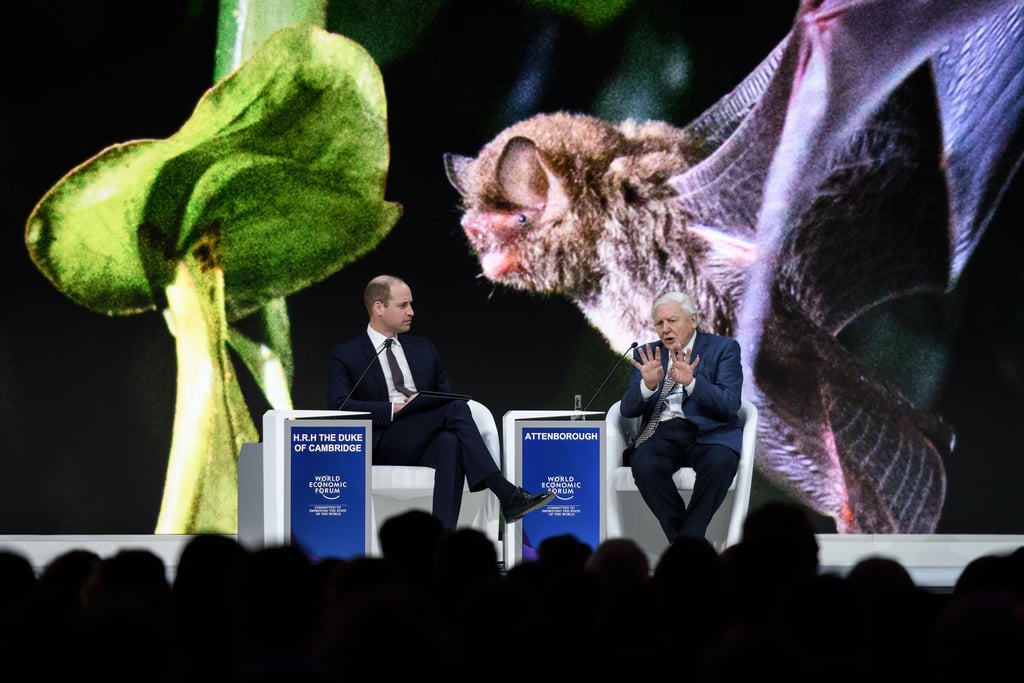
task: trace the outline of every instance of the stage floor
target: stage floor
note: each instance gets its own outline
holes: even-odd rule
[[[905,566],[919,587],[946,592],[952,588],[964,566],[977,557],[993,554],[1008,554],[1024,545],[1024,535],[845,535],[823,534],[818,536],[820,565],[823,572],[843,574],[861,559],[873,556],[883,556],[895,559]],[[168,571],[168,577],[172,581],[181,550],[192,537],[187,535],[0,535],[0,549],[12,550],[26,556],[38,571],[60,554],[75,548],[89,549],[104,557],[112,555],[122,549],[139,548],[150,550],[163,559]]]
[[[964,567],[975,558],[987,555],[1006,555],[1024,545],[1024,535],[930,535],[926,534],[854,535],[819,534],[819,558],[822,571],[843,574],[864,558],[876,556],[888,557],[899,561],[909,572],[918,586],[936,590],[951,590]]]

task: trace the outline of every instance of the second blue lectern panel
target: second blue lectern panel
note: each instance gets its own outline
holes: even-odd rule
[[[551,536],[570,534],[596,549],[602,537],[602,435],[600,426],[588,426],[583,422],[562,421],[554,423],[521,423],[517,442],[521,448],[519,463],[521,470],[521,486],[532,492],[550,491],[555,494],[554,500],[546,506],[522,518],[522,559],[527,560],[534,559],[540,543]]]

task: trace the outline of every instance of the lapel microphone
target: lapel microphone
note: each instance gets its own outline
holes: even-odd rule
[[[638,342],[634,341],[629,347],[618,359],[604,379],[604,380],[590,400],[583,409],[585,411],[589,410],[590,406],[597,397],[623,360],[629,353],[638,347]]]
[[[378,360],[381,353],[387,346],[386,342],[382,344],[380,349],[378,349],[369,363],[365,368],[342,403],[338,408],[339,411],[343,410],[348,401],[367,373],[374,363],[374,362]]]

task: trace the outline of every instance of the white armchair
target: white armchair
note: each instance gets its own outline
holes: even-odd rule
[[[373,465],[372,470],[371,495],[371,555],[380,556],[378,530],[385,520],[409,509],[416,508],[432,511],[432,498],[434,479],[434,468],[419,466],[397,466]],[[474,527],[484,532],[494,542],[500,558],[501,544],[499,533],[499,505],[495,496],[488,490],[470,492],[467,487],[464,492],[458,525]],[[489,409],[477,401],[469,400],[468,404],[485,443],[496,464],[501,469],[500,440],[495,419]]]
[[[637,433],[639,419],[621,417],[619,402],[615,402],[606,413],[606,474],[607,478],[606,501],[606,538],[629,537],[638,542],[654,563],[669,545],[657,520],[641,498],[629,467],[623,465],[623,452],[627,445],[632,443]],[[743,432],[742,448],[737,473],[725,499],[710,523],[706,537],[720,551],[738,542],[742,533],[742,527],[749,505],[754,462],[758,414],[756,406],[744,398],[738,413]],[[678,470],[673,477],[677,487],[687,503],[692,495],[695,473],[693,469],[685,467]]]

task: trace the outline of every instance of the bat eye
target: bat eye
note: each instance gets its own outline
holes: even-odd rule
[[[527,218],[525,214],[518,214],[518,222],[520,226],[521,227],[525,227],[527,224]]]

